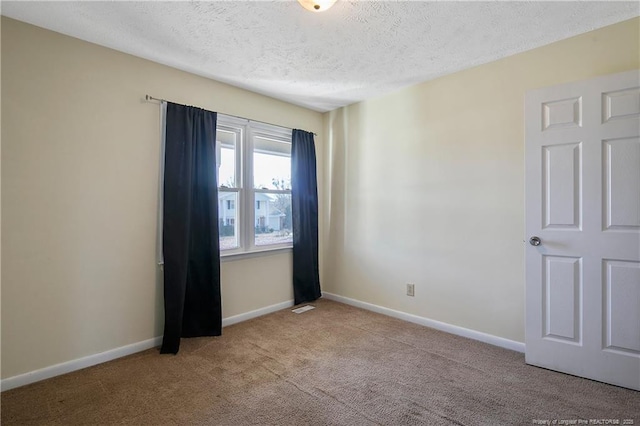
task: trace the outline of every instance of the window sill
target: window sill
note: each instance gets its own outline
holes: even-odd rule
[[[260,257],[282,254],[292,252],[292,246],[285,247],[280,247],[267,249],[257,250],[249,252],[233,253],[225,254],[221,254],[220,259],[222,263],[227,262],[246,259]]]

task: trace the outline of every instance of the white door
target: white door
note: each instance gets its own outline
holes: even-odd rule
[[[638,70],[527,92],[525,105],[526,139],[526,363],[634,389],[640,390],[640,75]]]

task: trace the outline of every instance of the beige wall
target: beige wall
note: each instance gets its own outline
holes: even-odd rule
[[[326,250],[324,290],[359,300],[522,342],[524,338],[524,97],[526,90],[639,68],[640,19],[628,21],[501,60],[408,88],[393,94],[340,109],[324,115],[327,132],[325,181],[326,197],[324,246]],[[404,295],[407,282],[415,283],[415,298]]]
[[[141,100],[147,94],[213,110],[318,133],[317,142],[322,144],[322,114],[292,105],[2,17],[2,212],[2,379],[161,335],[163,322],[162,293],[155,264],[156,216],[160,129],[158,105]],[[222,263],[223,316],[228,317],[292,299],[290,253]],[[319,169],[324,168],[319,154]]]

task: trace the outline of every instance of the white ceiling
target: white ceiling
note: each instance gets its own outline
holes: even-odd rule
[[[180,69],[320,111],[325,111],[397,90],[403,87],[498,59],[640,15],[640,2],[501,2],[353,1],[338,0],[333,8],[323,13],[310,13],[294,1],[112,2],[93,1],[49,2],[1,1],[1,11],[3,15]]]

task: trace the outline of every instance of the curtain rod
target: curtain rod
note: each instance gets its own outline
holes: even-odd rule
[[[250,122],[254,122],[275,126],[282,127],[284,126],[277,125],[270,123],[262,121],[250,119],[243,117],[238,116],[225,113],[220,113],[227,116],[250,121]],[[168,102],[170,102],[164,99],[154,97],[147,94],[145,96],[145,100],[148,101]],[[317,137],[317,133],[314,132],[313,135]]]

